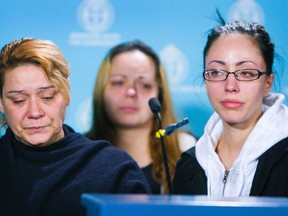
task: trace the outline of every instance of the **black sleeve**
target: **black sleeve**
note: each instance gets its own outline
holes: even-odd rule
[[[257,196],[280,197],[288,197],[288,142],[288,138],[285,138],[273,146],[260,156],[259,159],[255,175],[252,183],[252,187],[250,192],[250,196]]]
[[[207,193],[207,179],[204,171],[198,162],[195,155],[195,147],[193,147],[188,150],[182,154],[180,159],[177,163],[176,170],[173,182],[174,192],[174,194],[179,194],[200,195],[206,195]]]

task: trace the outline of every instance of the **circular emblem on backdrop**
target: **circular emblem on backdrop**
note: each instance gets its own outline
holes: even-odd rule
[[[233,4],[230,8],[228,13],[228,17],[230,21],[237,20],[243,20],[256,22],[261,24],[264,25],[265,17],[264,18],[264,13],[260,5],[254,0],[239,0]]]
[[[172,84],[178,84],[182,82],[186,79],[189,65],[188,61],[186,57],[176,46],[172,44],[169,44],[161,51],[160,56],[161,60],[168,78],[169,83]]]
[[[81,133],[87,132],[90,128],[92,124],[91,125],[92,117],[92,96],[81,103],[77,108],[75,116],[76,119],[75,120],[77,128],[77,132],[78,131]]]
[[[114,19],[114,11],[112,5],[107,1],[109,0],[85,0],[79,5],[77,13],[77,19],[80,26],[85,30],[89,32],[103,32],[110,28],[113,23]]]

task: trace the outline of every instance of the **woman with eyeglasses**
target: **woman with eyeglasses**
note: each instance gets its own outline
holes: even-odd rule
[[[222,18],[223,24],[211,30],[204,51],[204,70],[203,75],[209,99],[215,111],[206,124],[203,136],[197,141],[196,146],[183,153],[177,164],[173,185],[175,194],[182,194],[205,195],[217,197],[264,196],[288,197],[288,109],[284,104],[284,94],[270,92],[274,78],[273,68],[274,52],[274,45],[271,41],[269,35],[262,25],[256,23],[237,21],[225,24]]]

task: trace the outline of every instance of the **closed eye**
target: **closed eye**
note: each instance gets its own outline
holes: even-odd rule
[[[152,85],[151,84],[143,83],[142,82],[141,87],[144,89],[151,89],[152,87]]]
[[[24,103],[25,100],[13,100],[14,105],[15,104],[19,104]]]
[[[124,82],[122,81],[112,81],[111,84],[113,86],[122,86]]]
[[[43,100],[48,101],[52,100],[54,97],[55,96],[51,96],[49,97],[42,97]]]

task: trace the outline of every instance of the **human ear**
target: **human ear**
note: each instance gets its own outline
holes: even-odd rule
[[[3,113],[4,113],[3,100],[4,99],[0,98],[0,112]]]
[[[265,81],[265,85],[264,94],[266,97],[269,93],[273,85],[274,79],[274,74],[272,73],[271,75],[267,76],[266,80]]]

